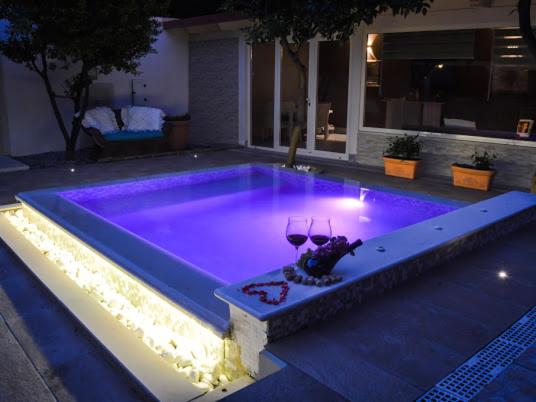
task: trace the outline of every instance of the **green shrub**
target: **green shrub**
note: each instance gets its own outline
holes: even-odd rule
[[[402,137],[398,136],[390,139],[388,147],[384,153],[384,156],[389,157],[395,158],[403,160],[420,160],[420,153],[422,146],[421,142],[418,135],[408,135],[406,134]]]
[[[471,156],[472,164],[475,169],[484,170],[492,170],[493,162],[497,158],[496,154],[485,151],[481,154],[479,151],[475,150]]]

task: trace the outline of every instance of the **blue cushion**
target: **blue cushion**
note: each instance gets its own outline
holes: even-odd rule
[[[131,131],[125,130],[127,131],[114,131],[103,134],[104,138],[108,141],[128,141],[139,140],[152,139],[156,138],[163,137],[162,131],[158,130],[154,131],[150,130],[138,131]]]

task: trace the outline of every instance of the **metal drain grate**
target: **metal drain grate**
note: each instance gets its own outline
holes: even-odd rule
[[[418,399],[419,402],[449,402],[456,401],[465,402],[471,399],[495,378],[530,346],[536,342],[536,305],[497,338],[491,342],[459,367],[438,383],[430,390]]]
[[[534,325],[534,321],[536,320],[536,313],[531,317],[526,316],[524,317],[507,330],[501,337],[502,338],[514,343],[527,347],[536,342],[536,329]]]
[[[428,392],[422,397],[418,401],[433,402],[464,402],[464,400],[456,397],[437,388],[434,388]]]

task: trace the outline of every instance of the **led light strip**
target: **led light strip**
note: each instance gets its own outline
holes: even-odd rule
[[[242,376],[245,372],[240,363],[238,346],[228,338],[222,339],[185,312],[172,304],[112,263],[99,255],[60,227],[29,207],[22,207],[1,212],[14,227],[56,266],[122,324],[133,332],[149,347],[166,361],[193,384],[203,390],[210,390]]]

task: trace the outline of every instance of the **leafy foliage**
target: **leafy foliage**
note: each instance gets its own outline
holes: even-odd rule
[[[403,137],[398,136],[390,139],[389,144],[387,149],[384,153],[385,156],[399,159],[404,160],[418,160],[420,156],[420,152],[422,147],[422,143],[420,140],[418,135],[413,135],[413,136],[405,134]]]
[[[331,40],[347,41],[356,27],[362,24],[371,24],[378,15],[391,11],[393,15],[407,16],[412,13],[426,14],[433,0],[282,0],[225,0],[223,9],[242,13],[251,21],[251,25],[245,28],[249,43],[268,42],[279,40],[299,70],[302,82],[307,82],[307,66],[302,63],[299,57],[301,48],[310,40],[318,35]],[[286,166],[294,166],[296,151],[303,131],[299,126],[294,128],[289,150],[289,154]],[[300,124],[305,125],[305,113],[297,117]],[[305,90],[300,100],[304,111],[306,101]]]
[[[136,73],[139,66],[139,59],[146,54],[154,51],[152,47],[160,30],[159,22],[153,19],[167,8],[167,2],[163,1],[120,0],[116,1],[92,0],[61,0],[50,2],[35,0],[0,0],[0,19],[6,21],[5,31],[0,44],[0,52],[15,63],[22,64],[39,75],[44,82],[53,110],[66,144],[67,157],[73,156],[75,147],[83,116],[87,107],[90,85],[97,74],[108,74],[115,70],[127,73]],[[57,100],[59,96],[70,98],[73,103],[73,120],[69,131],[59,111]],[[65,80],[62,94],[57,94],[51,83],[50,73],[57,69],[65,70],[68,76]]]
[[[411,13],[421,13],[425,15],[433,0],[296,0],[228,0],[224,2],[225,9],[241,12],[252,21],[252,26],[245,29],[251,42],[263,42],[272,41],[277,39],[284,40],[288,38],[296,44],[302,44],[318,35],[322,36],[328,39],[344,41],[348,39],[356,27],[362,23],[371,24],[378,15],[390,11],[395,15],[400,15],[405,17]]]
[[[497,157],[495,153],[491,153],[487,151],[481,153],[477,150],[475,150],[471,157],[472,163],[473,163],[473,167],[479,170],[492,170],[493,162]]]

